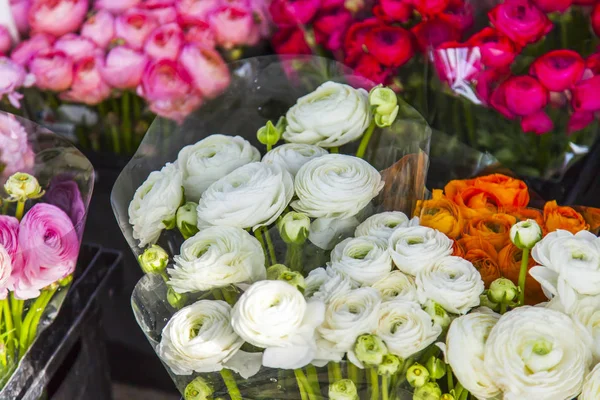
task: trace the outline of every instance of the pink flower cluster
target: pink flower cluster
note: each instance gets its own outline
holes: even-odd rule
[[[30,38],[17,45],[11,53],[11,60],[28,70],[35,78],[36,86],[41,89],[59,93],[60,98],[66,101],[95,105],[124,90],[134,90],[147,101],[151,110],[160,115],[180,121],[207,98],[214,97],[228,86],[230,79],[228,68],[217,49],[229,49],[254,45],[269,33],[265,0],[145,0],[95,0],[93,4],[94,12],[88,17],[88,0],[13,0],[13,12],[21,30],[30,32]],[[0,52],[3,41],[0,31]]]

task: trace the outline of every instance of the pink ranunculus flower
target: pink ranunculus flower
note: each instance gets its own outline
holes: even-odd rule
[[[85,19],[88,8],[88,0],[34,0],[29,11],[29,23],[33,31],[37,33],[47,33],[58,37],[68,33],[77,31],[81,26]]]
[[[123,13],[132,8],[137,6],[142,0],[95,0],[93,3],[95,9],[102,10],[106,10],[114,14],[119,14]]]
[[[178,62],[171,60],[163,59],[149,63],[143,74],[141,83],[138,87],[138,94],[150,102],[170,100],[177,98],[184,98],[193,92],[193,82],[189,73]]]
[[[80,61],[75,65],[73,82],[69,91],[61,93],[60,98],[67,101],[77,102],[92,105],[96,105],[109,97],[111,92],[110,86],[103,80],[99,71],[99,64],[101,63],[97,57],[88,57]]]
[[[63,52],[65,54],[75,62],[79,61],[84,58],[96,55],[100,55],[102,52],[93,41],[84,37],[74,34],[66,34],[57,40],[54,45],[54,50]]]
[[[152,32],[146,41],[144,48],[146,54],[155,59],[163,59],[177,60],[180,51],[184,41],[184,35],[178,24],[174,23],[164,25],[160,26],[153,31]]]
[[[170,5],[166,6],[159,6],[151,7],[146,3],[144,3],[144,10],[156,20],[160,25],[172,23],[176,22],[178,16],[177,11],[175,7]]]
[[[10,34],[7,28],[2,25],[0,25],[0,55],[4,54],[8,54],[12,46],[12,39]]]
[[[192,20],[192,19],[184,21],[180,18],[179,24],[182,28],[184,33],[185,41],[189,43],[193,43],[201,46],[206,47],[214,48],[216,45],[215,35],[210,28],[209,24],[201,20]]]
[[[24,96],[16,91],[21,87],[29,87],[36,81],[32,74],[27,74],[24,68],[10,59],[4,57],[0,57],[0,98],[6,95],[12,105],[19,109],[20,105],[19,101]]]
[[[6,249],[0,244],[0,300],[5,300],[8,295],[8,287],[13,269],[13,263],[11,258]]]
[[[31,61],[29,67],[31,72],[34,76],[36,81],[36,85],[39,89],[59,92],[67,90],[71,86],[73,79],[73,63],[67,55],[60,51],[47,51],[37,54]]]
[[[20,43],[16,46],[11,55],[11,59],[15,62],[23,66],[27,65],[32,58],[38,53],[42,51],[50,50],[55,40],[53,36],[41,33],[33,35],[31,38]]]
[[[221,4],[220,0],[181,0],[176,3],[177,10],[179,14],[184,21],[193,20],[205,20],[211,12],[218,8]]]
[[[29,29],[28,15],[31,4],[31,0],[10,0],[10,6],[14,21],[17,28],[20,34],[26,34]]]
[[[124,40],[126,44],[135,49],[141,49],[150,34],[158,25],[155,19],[145,11],[134,9],[118,16],[115,21],[115,36]]]
[[[202,98],[196,94],[191,94],[184,98],[177,98],[161,100],[157,100],[149,104],[149,109],[153,112],[160,116],[171,119],[179,123],[182,123],[186,116],[199,107],[202,103]]]
[[[26,130],[16,117],[10,114],[0,113],[0,163],[3,167],[2,176],[7,177],[17,172],[30,172],[34,165],[34,160],[35,156],[29,144]]]
[[[28,299],[38,297],[41,289],[73,273],[75,268],[80,244],[76,232],[69,216],[59,208],[51,204],[37,203],[25,215],[21,222],[18,237],[19,248],[23,256],[23,264],[21,268],[13,268],[13,273],[10,280],[10,289],[14,290],[17,299]]]
[[[81,29],[81,36],[90,39],[100,48],[106,48],[114,37],[115,32],[114,25],[114,16],[108,11],[104,10],[100,10],[85,21]]]
[[[227,49],[240,45],[253,45],[257,43],[260,38],[260,33],[257,25],[256,25],[251,11],[245,7],[235,5],[233,6],[222,6],[215,10],[209,17],[209,23],[212,29],[215,33],[216,40],[219,45]]]
[[[76,230],[81,233],[83,227],[82,224],[84,220],[86,210],[79,187],[76,181],[67,177],[59,177],[52,180],[44,197],[45,201],[58,207],[66,213],[70,218]]]
[[[13,269],[21,269],[23,264],[22,256],[18,248],[18,240],[19,222],[14,216],[2,215],[0,217],[0,299],[5,299],[8,292],[8,288]]]
[[[230,82],[230,75],[228,67],[218,52],[210,48],[207,48],[192,44],[187,44],[181,52],[180,61],[183,66],[192,78],[195,87],[204,97],[211,98],[216,96],[225,90]]]
[[[100,73],[104,80],[112,87],[120,89],[133,89],[139,85],[148,61],[148,57],[144,54],[138,51],[129,48],[125,46],[119,46],[110,50],[103,61],[100,65]]]

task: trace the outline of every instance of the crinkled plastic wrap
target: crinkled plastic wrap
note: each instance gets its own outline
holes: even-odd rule
[[[32,122],[0,111],[0,164],[2,168],[0,175],[0,187],[3,188],[9,176],[16,172],[26,172],[36,177],[45,193],[40,199],[26,201],[25,216],[33,204],[42,203],[52,204],[63,210],[71,220],[78,238],[77,245],[81,244],[89,202],[92,194],[94,181],[94,171],[90,162],[67,140]],[[51,325],[67,293],[69,285],[59,287],[42,314],[37,330],[37,334]],[[25,375],[30,376],[32,366],[24,362],[18,365],[16,371],[11,368],[3,370],[2,382],[24,379]],[[5,201],[2,214],[15,216],[16,203]],[[40,250],[33,247],[17,251],[26,257]],[[34,299],[25,301],[23,316],[32,305]],[[15,398],[14,394],[6,393],[3,389],[0,393],[0,398]],[[2,199],[8,198],[6,192],[2,188]],[[28,370],[26,374],[19,373]]]
[[[136,154],[120,175],[113,189],[111,199],[116,218],[135,255],[142,252],[133,236],[128,216],[128,207],[136,189],[142,184],[151,172],[159,169],[167,162],[174,162],[180,149],[215,133],[242,136],[264,152],[264,147],[256,140],[256,131],[269,120],[276,121],[303,95],[307,94],[326,81],[333,81],[361,85],[360,79],[339,63],[316,57],[294,58],[260,57],[231,64],[233,80],[227,92],[195,112],[179,126],[160,118],[154,121]],[[375,130],[364,158],[382,172],[386,186],[364,214],[388,210],[399,210],[410,214],[417,200],[425,197],[425,186],[431,130],[419,113],[406,103],[401,102],[398,117],[392,127]],[[167,303],[167,287],[162,278],[147,274],[138,283],[132,296],[132,306],[136,319],[153,347],[157,348],[163,328],[176,310]],[[247,380],[237,379],[243,398],[254,399],[264,398],[295,399],[300,396],[291,371],[282,371],[263,367],[258,374]],[[328,258],[328,252],[308,243],[304,251],[305,272],[324,265]],[[163,231],[158,243],[172,255],[177,254],[184,238],[177,231]],[[272,227],[269,233],[273,239],[277,258],[281,260],[287,249],[276,228]],[[201,374],[215,385],[215,397],[226,395],[225,384],[218,374]],[[179,376],[169,372],[182,394],[186,386],[196,375]],[[318,370],[323,394],[327,392],[327,368]],[[340,148],[340,153],[354,154],[359,146],[355,141]],[[397,391],[395,398],[403,400],[412,398],[408,392]],[[189,305],[204,293],[199,293],[187,301]],[[344,237],[340,236],[333,239],[338,243]]]

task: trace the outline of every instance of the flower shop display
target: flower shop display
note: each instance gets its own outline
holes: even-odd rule
[[[87,208],[92,192],[94,172],[88,160],[64,139],[30,122],[6,113],[0,113],[0,134],[3,193],[0,220],[0,303],[1,307],[0,342],[0,396],[7,397],[1,390],[15,372],[18,376],[19,363],[37,337],[38,333],[49,326],[57,313],[73,278],[86,216]]]
[[[185,399],[224,398],[379,399],[489,399],[493,398],[548,399],[594,396],[597,377],[598,272],[600,265],[598,210],[561,207],[551,200],[540,206],[524,181],[501,174],[487,174],[474,178],[451,181],[425,201],[424,180],[409,178],[424,173],[418,161],[424,150],[414,142],[428,129],[389,89],[377,86],[369,92],[331,79],[313,87],[301,79],[290,87],[268,86],[254,74],[262,69],[244,64],[251,84],[244,86],[258,102],[240,106],[239,91],[227,93],[214,112],[234,113],[227,105],[236,105],[247,118],[268,108],[261,125],[241,127],[237,137],[220,134],[229,121],[192,115],[170,139],[181,138],[186,146],[169,146],[171,153],[157,155],[153,146],[169,143],[160,138],[160,121],[148,135],[148,152],[126,168],[113,190],[113,208],[145,274],[132,295],[135,317]],[[404,137],[405,148],[379,166],[390,147],[380,142]],[[259,86],[293,101],[286,104],[252,88]],[[290,64],[264,74],[269,79],[289,73]],[[301,96],[286,97],[299,86]],[[414,200],[402,203],[394,201],[398,196]],[[198,191],[186,190],[185,180]]]
[[[0,48],[3,85],[0,81],[0,95],[7,95],[11,103],[18,108],[19,88],[33,86],[43,97],[36,102],[36,95],[29,90],[26,100],[32,103],[30,107],[42,121],[62,130],[83,147],[96,150],[109,149],[117,153],[133,153],[155,114],[179,121],[204,102],[222,92],[230,80],[226,61],[239,58],[245,48],[257,45],[270,32],[266,2],[251,0],[232,3],[216,1],[200,5],[188,0],[119,2],[98,0],[92,1],[56,1],[37,0],[32,2],[15,2],[12,9],[14,19],[20,22],[22,41],[7,39],[7,45]]]

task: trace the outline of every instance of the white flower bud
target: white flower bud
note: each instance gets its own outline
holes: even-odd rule
[[[510,228],[510,240],[520,249],[530,249],[534,247],[536,243],[540,241],[543,235],[541,227],[533,220],[530,219],[516,223]]]

